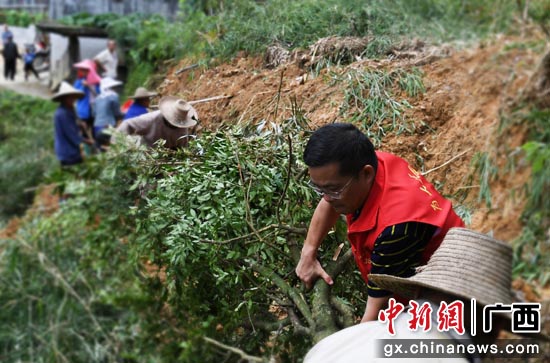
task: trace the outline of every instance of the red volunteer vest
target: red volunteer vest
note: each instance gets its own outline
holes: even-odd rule
[[[420,173],[416,171],[404,160],[394,155],[383,152],[377,152],[378,168],[372,188],[357,220],[352,220],[353,215],[347,215],[348,235],[355,259],[363,278],[367,282],[371,267],[370,258],[376,239],[386,227],[405,222],[420,222],[433,225],[438,228],[422,255],[422,263],[425,264],[433,253],[438,247],[449,229],[453,227],[463,227],[464,223],[456,214],[452,208],[451,202],[442,197],[435,189]]]

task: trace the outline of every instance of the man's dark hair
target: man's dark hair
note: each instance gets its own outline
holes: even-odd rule
[[[304,153],[304,161],[308,167],[321,167],[335,162],[339,163],[339,173],[344,176],[351,175],[356,176],[365,165],[370,165],[377,171],[377,159],[373,145],[369,138],[352,124],[344,123],[332,123],[324,126],[315,131],[310,138],[306,146]]]

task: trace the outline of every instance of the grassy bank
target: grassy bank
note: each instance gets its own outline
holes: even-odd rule
[[[0,219],[5,219],[23,213],[34,198],[34,188],[41,183],[46,173],[56,166],[53,150],[53,115],[56,105],[50,101],[19,95],[9,91],[0,91],[0,152]]]

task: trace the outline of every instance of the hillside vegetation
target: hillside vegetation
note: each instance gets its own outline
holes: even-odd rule
[[[109,152],[86,159],[85,165],[63,174],[52,163],[51,139],[43,137],[51,122],[52,104],[33,103],[32,110],[40,109],[36,136],[27,126],[11,131],[18,114],[2,120],[0,135],[11,135],[2,146],[12,150],[2,165],[3,198],[18,198],[14,209],[2,211],[6,227],[0,234],[0,324],[0,361],[5,362],[300,362],[312,344],[327,335],[358,322],[366,300],[364,285],[352,260],[342,221],[323,245],[320,257],[336,283],[331,290],[322,281],[307,293],[293,272],[317,197],[308,186],[302,152],[309,135],[318,125],[335,121],[352,122],[367,133],[379,149],[402,155],[449,197],[469,226],[515,245],[514,277],[544,295],[549,280],[550,208],[544,192],[549,189],[549,115],[535,85],[545,74],[536,71],[547,49],[549,9],[544,1],[530,1],[527,9],[521,1],[322,1],[183,1],[182,22],[168,23],[159,18],[137,15],[104,23],[112,34],[131,50],[131,73],[127,93],[143,82],[160,92],[196,100],[222,94],[231,97],[196,105],[204,130],[185,150],[146,149],[118,139]],[[18,219],[7,220],[27,207],[27,191],[42,182],[32,206]],[[8,166],[14,159],[26,182],[23,187],[3,181],[18,179]],[[532,301],[550,299],[520,290]],[[345,244],[336,262],[331,260],[341,242]],[[34,141],[20,149],[20,137]],[[71,197],[60,203],[57,197],[61,192]],[[91,21],[85,17],[66,21]]]

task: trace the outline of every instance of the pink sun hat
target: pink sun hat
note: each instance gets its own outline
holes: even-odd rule
[[[87,77],[86,82],[87,80],[88,84],[95,85],[100,83],[101,79],[101,77],[97,74],[96,69],[96,64],[93,60],[89,59],[86,59],[74,64],[73,67],[77,68],[86,69],[89,71]]]

